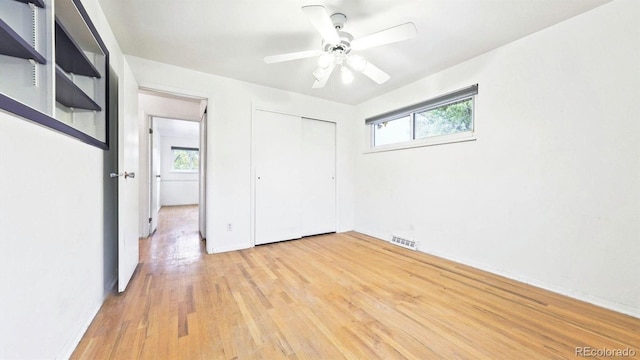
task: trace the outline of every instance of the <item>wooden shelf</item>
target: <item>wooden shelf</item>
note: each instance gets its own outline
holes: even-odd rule
[[[101,78],[101,74],[87,57],[84,52],[71,36],[61,23],[56,18],[55,25],[56,62],[65,72],[70,73],[97,78]]]
[[[0,18],[0,54],[23,59],[32,59],[41,64],[46,64],[46,59],[39,53],[6,23]]]
[[[103,111],[100,106],[68,78],[60,67],[56,65],[56,101],[65,106],[77,110]]]
[[[29,3],[33,4],[44,9],[45,5],[43,0],[17,0],[17,1],[28,4]]]

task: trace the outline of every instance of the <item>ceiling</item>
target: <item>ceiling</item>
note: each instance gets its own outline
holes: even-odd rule
[[[272,1],[248,0],[99,0],[102,7],[124,53],[144,58],[231,78],[350,104],[357,104],[479,55],[601,5],[612,0],[317,0],[276,0]],[[391,79],[380,86],[361,74],[357,74],[353,83],[344,86],[335,71],[324,89],[312,89],[313,80],[312,73],[317,66],[317,59],[312,58],[267,65],[262,61],[265,56],[291,52],[320,49],[321,37],[300,9],[304,5],[324,5],[329,14],[340,12],[346,14],[348,19],[344,29],[357,38],[406,22],[414,22],[419,35],[414,39],[356,52],[390,75]]]
[[[161,137],[165,136],[168,137],[193,138],[199,139],[199,123],[194,121],[190,121],[167,118],[154,117],[154,127]]]

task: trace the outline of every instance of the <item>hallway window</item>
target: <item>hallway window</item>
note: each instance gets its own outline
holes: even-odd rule
[[[199,166],[199,148],[175,147],[171,147],[172,154],[173,164],[172,170],[182,172],[198,172]]]

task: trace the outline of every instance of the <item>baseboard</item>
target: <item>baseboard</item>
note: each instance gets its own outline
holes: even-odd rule
[[[632,307],[595,296],[573,289],[569,289],[542,281],[515,274],[471,261],[466,261],[462,259],[455,259],[444,254],[440,254],[435,252],[429,252],[419,249],[419,251],[432,255],[456,262],[497,275],[539,288],[546,290],[600,307],[606,309],[634,317],[640,319],[640,309],[636,309]]]
[[[102,299],[98,304],[94,305],[92,309],[86,313],[85,319],[83,323],[62,349],[59,354],[55,359],[65,360],[70,358],[71,356],[82,339],[88,328],[106,300],[109,295],[113,292],[117,283],[117,276],[110,281],[105,289]]]
[[[93,309],[87,313],[85,320],[81,327],[77,330],[75,335],[68,341],[55,359],[69,359],[75,350],[85,333],[88,328],[102,306],[103,302],[99,304],[95,305]]]
[[[251,247],[249,244],[233,244],[235,245],[227,246],[215,246],[211,249],[210,250],[207,246],[207,253],[210,254],[220,253],[234,251],[240,250],[247,249]]]
[[[588,294],[572,289],[563,288],[550,284],[509,274],[496,271],[481,269],[486,271],[530,285],[540,288],[581,301],[603,308],[640,319],[640,309],[635,308],[622,304],[610,301],[610,300]]]
[[[484,271],[546,290],[581,301],[603,308],[640,319],[640,309],[599,297],[575,290],[562,287],[542,281],[515,274],[467,259],[458,258],[445,254],[434,251],[428,251],[424,249],[418,248],[418,251],[475,268]],[[355,230],[358,232],[379,239],[377,240],[388,242],[384,239],[385,235],[366,233],[366,232]]]

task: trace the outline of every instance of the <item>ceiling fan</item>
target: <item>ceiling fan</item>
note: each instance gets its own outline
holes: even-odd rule
[[[380,85],[390,79],[389,75],[360,56],[351,54],[352,51],[361,50],[414,38],[417,33],[415,25],[410,22],[399,25],[356,39],[349,33],[342,30],[347,20],[346,16],[340,12],[329,16],[324,7],[319,5],[302,6],[302,10],[322,36],[323,40],[321,49],[304,51],[268,56],[263,59],[268,64],[314,57],[318,56],[318,67],[313,73],[315,80],[313,88],[323,88],[336,67],[340,68],[341,78],[344,83],[350,83],[354,77],[352,70],[363,74]]]

